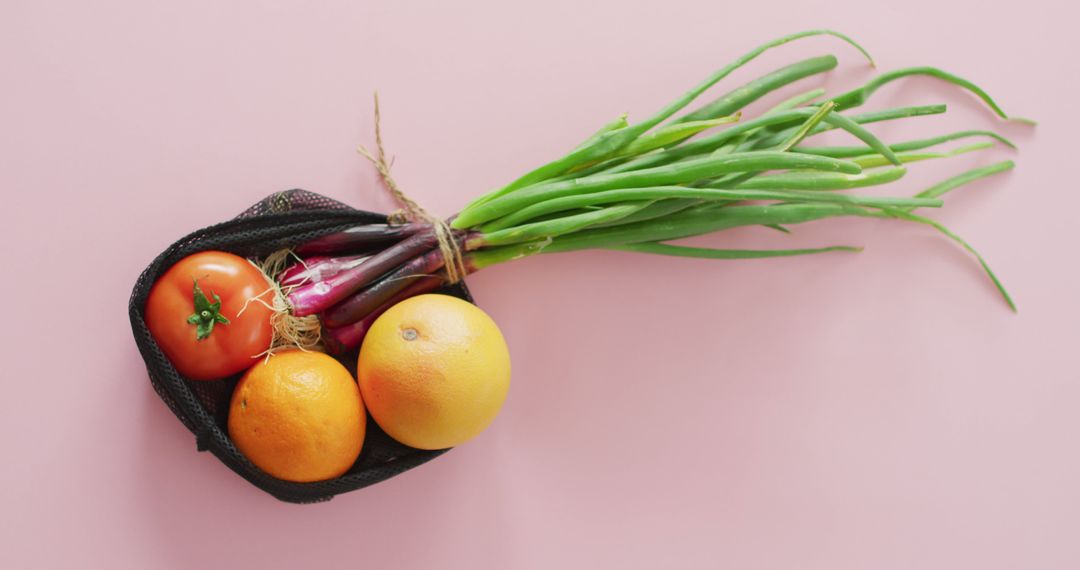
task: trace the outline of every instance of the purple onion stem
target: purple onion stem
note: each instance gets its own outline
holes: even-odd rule
[[[296,288],[287,295],[295,316],[304,316],[324,312],[407,261],[431,250],[437,240],[433,229],[429,227],[425,230],[421,231],[373,255],[357,266],[343,271],[324,280]]]
[[[408,223],[399,225],[377,224],[371,224],[359,225],[314,239],[293,249],[301,255],[357,253],[377,249],[402,240],[428,227],[424,224]]]
[[[335,257],[321,256],[308,257],[301,263],[297,263],[289,267],[280,274],[278,278],[279,283],[284,286],[296,286],[323,281],[345,270],[355,267],[368,257],[363,255]]]
[[[408,298],[430,292],[439,288],[443,282],[442,278],[438,276],[428,275],[415,280],[406,288],[400,291],[373,311],[363,318],[353,323],[339,327],[323,329],[323,339],[329,351],[334,354],[340,354],[359,347],[375,320],[391,307]]]
[[[370,286],[334,306],[322,314],[322,321],[325,327],[340,327],[361,320],[389,299],[421,278],[439,270],[445,264],[440,249],[434,249],[423,255],[412,259]]]

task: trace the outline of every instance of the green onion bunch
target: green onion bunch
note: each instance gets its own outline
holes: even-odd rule
[[[849,216],[895,219],[929,225],[974,254],[1011,309],[1014,302],[984,260],[971,246],[941,224],[916,212],[920,209],[941,207],[943,194],[975,180],[1013,168],[1010,160],[966,171],[909,197],[881,196],[864,189],[901,180],[911,163],[984,150],[998,143],[1015,148],[1005,137],[987,130],[968,130],[891,144],[883,143],[866,125],[946,112],[945,105],[912,106],[860,113],[856,111],[881,86],[912,74],[934,77],[967,90],[985,102],[1000,118],[1011,120],[985,91],[967,80],[932,67],[915,67],[881,74],[859,88],[830,97],[821,88],[794,95],[754,118],[743,112],[748,105],[796,81],[835,69],[838,60],[829,54],[800,61],[753,80],[693,109],[686,110],[711,87],[767,50],[806,36],[830,35],[849,43],[872,63],[868,52],[847,36],[830,30],[813,30],[786,36],[757,47],[718,71],[644,121],[631,124],[625,114],[604,125],[570,152],[471,202],[448,222],[460,258],[449,260],[467,273],[524,256],[591,249],[612,249],[655,254],[716,259],[744,259],[859,250],[850,246],[773,250],[713,249],[672,244],[674,240],[745,226],[764,226],[783,231],[803,222]],[[437,246],[433,226],[413,221],[402,241],[380,248],[344,274],[330,275],[292,289],[288,297],[297,314],[322,314],[325,335],[343,349],[358,345],[373,317],[400,299],[437,288],[445,280],[446,250]],[[356,244],[341,236],[326,236],[305,249],[320,258],[356,252]],[[807,146],[812,137],[838,128],[852,136],[852,146]],[[940,145],[963,140],[963,146],[939,151]]]

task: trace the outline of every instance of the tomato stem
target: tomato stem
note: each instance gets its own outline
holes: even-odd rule
[[[214,328],[215,324],[230,324],[229,320],[220,312],[222,304],[221,298],[211,290],[215,302],[211,302],[203,292],[195,278],[193,288],[194,313],[187,318],[188,323],[196,325],[196,339],[200,341],[209,337]]]

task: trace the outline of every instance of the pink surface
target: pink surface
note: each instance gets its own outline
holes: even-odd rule
[[[1078,99],[1075,12],[1048,0],[998,10],[982,2],[911,1],[889,6],[836,0],[784,6],[774,2],[544,2],[525,7],[502,2],[265,3],[5,2],[0,9],[0,183],[3,189],[4,395],[0,412],[0,568],[650,568],[667,567],[800,569],[1080,568],[1080,475],[1077,353],[1080,277],[1076,264],[1075,103]],[[448,215],[474,196],[559,153],[621,111],[640,118],[753,44],[819,24],[850,32],[875,54],[882,69],[933,63],[978,80],[1011,112],[1043,120],[1035,131],[999,123],[971,97],[933,81],[914,79],[883,89],[867,108],[938,102],[950,104],[950,115],[873,128],[890,141],[966,128],[1001,128],[1022,144],[1018,170],[950,196],[946,210],[932,213],[982,249],[1019,301],[1019,316],[1007,311],[970,257],[926,228],[868,220],[801,226],[794,237],[756,229],[703,240],[722,246],[864,244],[864,254],[743,262],[710,262],[594,252],[529,259],[470,277],[475,296],[505,330],[516,367],[509,402],[490,431],[449,455],[391,481],[311,507],[277,503],[195,448],[194,440],[152,392],[128,329],[126,299],[139,270],[176,237],[236,213],[267,193],[299,185],[373,210],[391,207],[354,145],[371,142],[371,92],[379,88],[399,182],[432,211]],[[824,84],[834,93],[869,77],[856,52],[834,40],[814,39],[778,50],[733,77],[727,86],[793,60],[832,51],[843,62]],[[997,151],[917,167],[900,188],[908,193],[965,168],[1012,155]]]

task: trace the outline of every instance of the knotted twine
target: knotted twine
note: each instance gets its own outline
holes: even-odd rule
[[[389,224],[401,224],[407,221],[428,223],[432,226],[444,264],[447,282],[451,284],[461,281],[467,273],[461,250],[454,233],[445,220],[431,214],[404,193],[391,175],[392,159],[387,161],[381,134],[381,120],[378,93],[374,93],[374,124],[376,153],[372,154],[364,145],[358,145],[357,151],[371,162],[376,169],[385,187],[402,207],[388,216]]]
[[[262,271],[271,285],[268,289],[248,300],[240,311],[241,315],[251,302],[257,302],[272,309],[271,322],[274,333],[271,347],[255,357],[268,358],[280,349],[297,348],[306,351],[313,350],[322,352],[324,348],[321,337],[321,324],[317,315],[294,316],[287,300],[288,291],[297,285],[282,287],[275,278],[288,266],[292,257],[304,263],[290,248],[274,252],[258,263],[252,263]],[[446,280],[451,284],[461,281],[467,273],[462,253],[454,232],[444,220],[432,215],[403,192],[391,175],[392,160],[387,161],[381,134],[381,118],[377,92],[374,98],[374,122],[376,146],[375,155],[362,145],[358,145],[357,151],[374,165],[384,185],[402,208],[388,215],[388,222],[394,226],[410,221],[431,224],[443,259]],[[262,299],[266,294],[273,294],[272,303]]]

